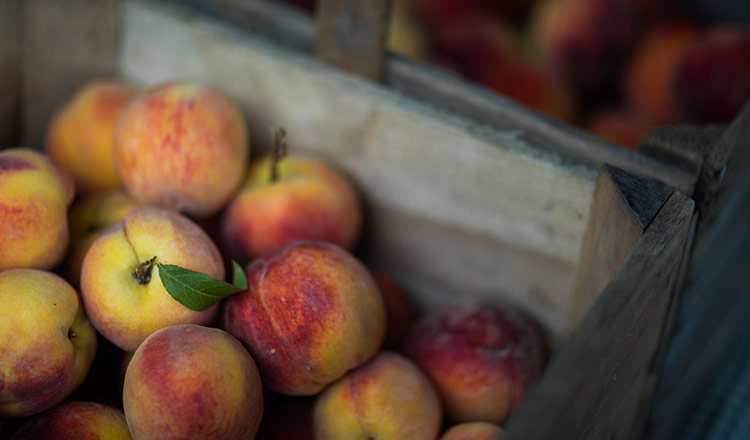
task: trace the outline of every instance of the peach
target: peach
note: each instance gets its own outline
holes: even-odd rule
[[[94,81],[83,86],[57,111],[48,130],[46,141],[46,150],[50,157],[70,173],[75,181],[76,187],[80,192],[91,192],[113,190],[121,186],[117,173],[113,154],[114,132],[120,113],[136,93],[128,84],[117,81]]]
[[[352,371],[324,391],[318,398],[315,404],[313,422],[316,439],[386,439],[435,440],[439,434],[442,420],[442,412],[439,398],[428,378],[409,360],[403,356],[389,352],[382,352],[370,362]]]
[[[407,330],[414,320],[414,309],[401,286],[380,270],[371,270],[371,273],[383,298],[386,311],[387,321],[387,326],[385,344],[392,347],[396,347],[401,341]]]
[[[607,88],[614,79],[634,39],[636,27],[634,5],[620,0],[551,0],[540,4],[532,16],[531,33],[540,52],[542,63],[548,66],[578,92],[593,94]]]
[[[14,434],[11,440],[132,440],[124,414],[121,410],[101,404],[88,402],[67,402],[56,407],[25,422]]]
[[[172,82],[152,88],[136,98],[123,111],[115,135],[115,155],[118,172],[127,189],[139,202],[154,204],[183,211],[196,216],[208,216],[216,212],[228,202],[243,178],[249,154],[249,142],[245,122],[237,106],[222,94],[208,87],[184,82]]]
[[[405,351],[418,364],[435,383],[444,403],[448,419],[456,422],[483,421],[491,423],[501,423],[517,408],[541,372],[543,351],[537,332],[520,314],[491,304],[476,304],[472,305],[449,305],[434,309],[417,322],[407,338]]]
[[[62,272],[67,280],[75,286],[79,285],[82,263],[89,248],[99,237],[106,228],[121,221],[133,210],[139,205],[124,192],[118,191],[113,192],[94,194],[74,203],[69,213],[70,239],[71,243],[63,265]]]
[[[615,144],[631,149],[636,149],[645,133],[658,125],[658,123],[645,117],[643,113],[630,109],[625,108],[623,109],[608,109],[597,112],[593,116],[587,123],[585,127],[588,130]]]
[[[263,397],[260,376],[252,358],[236,339],[222,330],[188,324],[165,327],[149,336],[136,351],[127,369],[123,392],[123,405],[128,425],[135,439],[142,440],[154,439],[161,440],[181,439],[202,440],[251,440],[257,431],[263,411]]]
[[[627,67],[624,74],[624,95],[633,108],[650,119],[662,124],[677,123],[678,119],[672,92],[678,65],[691,43],[698,34],[698,30],[693,26],[683,23],[670,23],[654,28],[638,46]]]
[[[320,161],[299,157],[290,156],[278,162],[278,178],[274,182],[271,177],[273,160],[270,156],[252,165],[244,188],[231,203],[223,219],[223,230],[226,243],[235,258],[244,261],[270,253],[282,246],[296,240],[321,240],[328,241],[348,249],[353,248],[360,234],[362,215],[359,199],[354,189],[339,173]]]
[[[69,242],[69,236],[67,218],[67,208],[74,196],[74,184],[68,173],[58,167],[44,155],[28,149],[17,148],[0,151],[0,270],[12,268],[28,268],[51,269],[57,265],[63,257]]]
[[[185,323],[208,324],[216,314],[217,304],[201,312],[191,310],[171,297],[160,280],[157,263],[172,264],[220,279],[224,279],[225,269],[220,252],[203,230],[190,220],[175,211],[153,207],[145,207],[134,210],[121,222],[104,231],[90,248],[84,259],[81,276],[82,295],[92,323],[102,335],[125,351],[134,351],[143,340],[158,329],[171,325]]]
[[[750,32],[731,29],[716,29],[707,32],[696,39],[690,46],[681,60],[675,75],[673,91],[679,115],[690,123],[699,124],[728,122],[737,114],[750,97]]]
[[[32,269],[13,269],[0,272],[0,309],[4,315],[0,322],[0,340],[5,342],[0,348],[0,417],[25,417],[45,410],[60,402],[74,390],[84,379],[92,362],[96,349],[95,333],[85,316],[77,294],[73,288],[61,278],[49,272]]]
[[[440,440],[498,440],[502,438],[503,431],[499,426],[484,422],[468,422],[463,424],[455,425],[444,433]]]
[[[227,330],[243,342],[257,362],[266,388],[289,395],[312,395],[374,356],[384,339],[386,323],[385,309],[382,298],[369,272],[358,260],[343,249],[329,242],[293,242],[264,258],[257,259],[246,267],[249,290],[228,298],[225,307],[225,323]]]

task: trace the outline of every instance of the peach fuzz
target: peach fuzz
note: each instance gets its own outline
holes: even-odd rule
[[[272,157],[267,157],[253,164],[243,189],[231,203],[224,216],[222,226],[225,239],[232,254],[237,258],[244,261],[267,254],[295,240],[321,240],[328,241],[351,250],[359,237],[362,220],[360,201],[353,187],[338,173],[322,162],[307,158],[291,156],[283,159],[278,163],[278,180],[271,182]]]
[[[252,358],[236,339],[222,330],[189,324],[167,327],[152,334],[136,351],[127,369],[123,393],[123,405],[127,421],[134,438],[138,440],[170,440],[174,439],[209,440],[251,440],[257,431],[263,411],[263,393],[259,375]]]
[[[499,426],[484,422],[469,422],[453,426],[440,437],[440,440],[499,440],[502,438],[503,430]]]
[[[57,265],[65,254],[69,241],[67,209],[75,194],[73,181],[67,172],[58,167],[44,155],[29,149],[16,148],[0,151],[0,270],[12,268],[28,268],[51,269]]]
[[[370,362],[351,372],[328,388],[319,396],[314,409],[313,422],[316,438],[329,440],[358,438],[365,439],[386,439],[435,440],[439,434],[442,420],[442,415],[439,398],[432,385],[416,365],[403,356],[388,352],[382,352]]]
[[[221,93],[208,87],[186,82],[171,82],[148,90],[133,100],[123,112],[115,132],[115,155],[118,172],[130,194],[140,202],[154,204],[183,211],[195,216],[204,217],[215,213],[229,201],[244,176],[249,155],[249,141],[245,122],[239,108]]]
[[[77,294],[73,288],[61,278],[49,272],[32,269],[11,269],[0,273],[0,308],[4,316],[0,323],[0,340],[7,341],[0,348],[0,417],[25,417],[48,409],[61,401],[80,385],[87,374],[96,351],[96,338],[94,330],[86,319]]]
[[[58,109],[47,132],[46,150],[50,157],[70,173],[75,181],[76,187],[80,192],[93,192],[117,189],[121,186],[115,165],[113,153],[114,134],[116,125],[121,112],[136,93],[129,85],[119,81],[95,81],[85,85]]]
[[[516,409],[541,373],[543,350],[536,330],[519,314],[492,304],[476,304],[472,305],[447,305],[430,311],[412,327],[405,346],[405,353],[418,364],[435,383],[444,403],[447,419],[456,422],[484,421],[491,423],[501,423]]]
[[[222,257],[214,244],[202,229],[186,217],[174,211],[156,207],[145,207],[134,210],[121,222],[106,230],[90,248],[84,259],[81,276],[82,295],[92,323],[103,336],[125,351],[134,351],[143,340],[158,329],[171,325],[184,323],[209,324],[217,312],[217,304],[202,312],[192,310],[173,299],[161,283],[157,263],[173,264],[223,280],[225,273]]]
[[[14,434],[11,440],[132,440],[123,411],[112,407],[92,402],[67,402],[56,407],[25,422]]]
[[[293,242],[265,258],[258,259],[246,267],[249,290],[228,298],[225,307],[225,325],[227,330],[243,342],[257,362],[267,388],[287,395],[310,395],[318,393],[327,385],[368,360],[376,353],[384,339],[386,323],[385,310],[381,295],[367,269],[354,257],[340,247],[324,242]]]

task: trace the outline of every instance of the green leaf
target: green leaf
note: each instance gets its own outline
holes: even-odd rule
[[[248,283],[245,271],[236,261],[232,260],[233,272],[232,284],[236,287],[243,290],[248,290]]]
[[[168,293],[177,301],[189,308],[196,311],[203,311],[227,297],[247,289],[247,281],[243,271],[241,278],[237,272],[238,264],[233,261],[235,286],[202,273],[183,268],[179,266],[157,263],[161,281]]]

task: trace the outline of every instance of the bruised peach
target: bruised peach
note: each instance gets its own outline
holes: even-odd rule
[[[503,430],[499,426],[484,422],[466,422],[452,427],[444,433],[440,440],[499,440],[502,438]]]
[[[519,406],[524,397],[540,374],[542,365],[542,348],[536,330],[518,314],[491,304],[449,305],[433,310],[423,317],[412,329],[406,343],[406,354],[419,364],[436,385],[444,403],[448,419],[455,422],[482,421],[493,423],[500,423]]]
[[[290,395],[312,395],[369,359],[376,353],[384,338],[386,322],[383,300],[367,269],[355,258],[342,248],[326,242],[295,242],[282,248],[265,258],[257,259],[246,267],[249,290],[228,298],[225,309],[225,323],[227,330],[243,342],[258,364],[266,386],[275,391]]]
[[[133,211],[121,222],[107,229],[90,248],[84,259],[81,275],[82,296],[91,320],[98,331],[110,341],[125,351],[134,351],[143,340],[158,329],[171,325],[187,323],[198,324],[209,324],[217,312],[217,304],[203,311],[193,311],[177,301],[167,292],[160,279],[158,263],[171,264],[202,273],[218,279],[224,279],[225,268],[219,251],[204,231],[186,217],[172,210],[144,206]]]
[[[136,351],[127,369],[123,392],[123,405],[128,425],[135,439],[175,440],[180,439],[203,440],[251,440],[257,431],[263,411],[263,398],[260,377],[252,358],[236,339],[222,330],[186,324],[164,328],[149,336]]]
[[[123,412],[113,407],[91,402],[67,402],[56,407],[25,422],[14,434],[11,440],[132,440]]]
[[[244,120],[237,106],[222,94],[208,87],[184,82],[172,82],[152,88],[133,100],[123,112],[115,134],[115,155],[118,172],[130,194],[140,202],[154,204],[183,211],[201,217],[213,214],[226,204],[240,183],[244,175],[249,154],[248,136]]]
[[[114,132],[120,113],[136,93],[128,84],[117,81],[96,81],[87,84],[75,93],[57,112],[48,130],[46,142],[46,150],[50,157],[70,173],[75,181],[76,187],[80,192],[91,192],[113,190],[121,186],[117,173],[113,154]]]
[[[32,269],[11,269],[0,273],[0,308],[4,317],[0,320],[0,341],[5,341],[0,348],[0,417],[23,417],[43,411],[57,404],[77,388],[86,376],[92,362],[96,349],[95,332],[84,315],[82,305],[75,290],[61,278],[49,272]]]
[[[394,353],[382,352],[370,362],[352,371],[324,391],[316,401],[313,418],[315,438],[332,440],[357,438],[366,439],[386,439],[435,440],[439,433],[442,420],[442,413],[438,396],[431,384],[418,367],[405,357]]]
[[[342,176],[326,164],[316,160],[293,156],[283,159],[278,165],[278,179],[273,183],[271,176],[272,158],[265,158],[252,165],[245,186],[229,207],[223,220],[223,229],[226,241],[231,251],[238,259],[247,260],[272,252],[282,246],[296,240],[321,240],[328,241],[348,249],[353,248],[359,236],[362,219],[360,203],[355,190]]]
[[[56,166],[44,155],[28,149],[17,148],[0,151],[0,270],[11,268],[30,268],[51,269],[57,265],[65,254],[69,241],[67,217],[67,208],[74,196],[74,185],[68,173]]]

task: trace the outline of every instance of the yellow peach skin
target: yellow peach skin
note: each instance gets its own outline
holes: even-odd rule
[[[88,84],[79,90],[57,112],[48,130],[46,142],[46,150],[49,155],[72,175],[79,192],[91,192],[118,189],[121,185],[117,173],[113,154],[114,132],[120,113],[136,93],[128,84],[116,81],[96,81]]]
[[[179,439],[202,440],[251,440],[257,431],[263,411],[263,393],[259,374],[252,358],[236,339],[222,330],[194,325],[177,325],[160,330],[150,336],[136,351],[127,369],[123,393],[123,404],[128,424],[136,440],[175,440]]]
[[[270,253],[282,246],[296,240],[324,240],[351,250],[356,243],[361,229],[362,215],[359,199],[353,187],[340,175],[325,163],[311,159],[291,156],[282,160],[278,165],[278,178],[276,182],[271,182],[271,158],[264,158],[251,166],[248,178],[241,192],[232,202],[223,220],[224,235],[230,249],[236,258],[246,260]]]
[[[218,92],[207,87],[183,82],[173,82],[152,88],[132,101],[123,112],[115,134],[115,157],[119,174],[129,192],[139,201],[184,211],[196,216],[207,216],[216,212],[228,202],[244,176],[249,156],[249,142],[244,120],[238,108],[227,98]]]
[[[417,440],[435,440],[439,434],[442,418],[439,398],[429,381],[412,362],[403,356],[388,352],[382,352],[375,359],[350,373],[324,391],[319,397],[315,405],[313,420],[316,440],[365,439],[398,440],[404,439]]]
[[[59,168],[45,156],[32,150],[18,148],[0,151],[0,270],[12,268],[29,268],[50,269],[57,265],[62,258],[67,248],[69,240],[67,217],[67,208],[74,196],[74,184],[68,173]]]
[[[216,313],[217,304],[202,312],[192,311],[172,298],[161,283],[156,264],[139,279],[133,275],[138,267],[149,267],[148,261],[156,257],[155,263],[172,264],[203,273],[218,279],[224,279],[225,269],[219,251],[203,230],[190,220],[175,211],[160,208],[144,207],[132,211],[123,221],[106,230],[90,248],[84,259],[81,276],[82,295],[92,323],[103,336],[125,351],[134,351],[143,340],[158,329],[171,325],[185,323],[208,324]]]
[[[22,417],[34,414],[49,408],[61,401],[83,381],[92,362],[96,349],[96,337],[93,329],[85,317],[78,296],[71,286],[58,276],[48,272],[32,269],[12,269],[0,273],[0,308],[2,315],[0,322],[0,341],[5,341],[0,348],[0,417]]]
[[[25,422],[14,434],[11,440],[132,440],[126,421],[124,413],[116,408],[96,403],[86,402],[67,402],[56,407]]]

